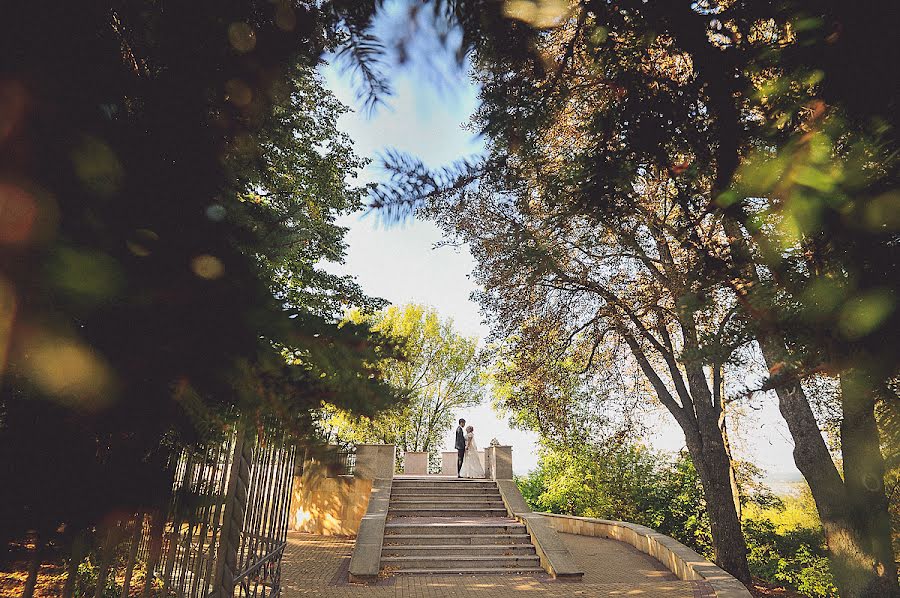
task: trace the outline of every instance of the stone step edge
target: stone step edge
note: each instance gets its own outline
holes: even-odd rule
[[[511,523],[481,523],[459,522],[418,523],[414,523],[391,520],[385,524],[386,529],[404,529],[414,527],[423,527],[435,529],[445,528],[455,528],[474,527],[481,528],[487,531],[491,528],[509,528],[517,530],[528,530],[523,524]]]
[[[484,491],[482,492],[460,493],[432,493],[412,492],[392,493],[390,498],[417,497],[431,497],[443,499],[448,499],[452,498],[457,499],[463,499],[479,497],[502,497],[498,491]]]
[[[389,498],[392,502],[401,501],[419,501],[440,502],[450,504],[466,504],[470,502],[493,502],[502,501],[502,497],[499,494],[495,495],[483,495],[461,496],[455,495],[451,496],[441,495],[429,495],[415,494],[393,495]]]
[[[405,546],[383,546],[384,550],[453,550],[460,548],[465,550],[480,549],[500,550],[508,548],[535,548],[530,544],[523,544],[479,544],[474,546],[471,544],[413,544]]]
[[[507,561],[513,561],[523,559],[540,561],[538,555],[499,555],[477,556],[473,555],[469,556],[465,555],[455,556],[449,558],[445,555],[435,556],[421,555],[423,556],[386,556],[382,557],[382,563],[389,561],[393,562],[416,561],[433,561],[444,562],[448,560],[459,561],[477,562],[486,561],[490,562]]]
[[[441,487],[446,488],[451,486],[460,488],[464,487],[477,488],[497,488],[496,482],[492,481],[472,481],[468,482],[458,481],[443,481],[439,482],[429,481],[400,481],[394,480],[392,486],[395,488],[416,488],[429,487],[436,488]]]
[[[475,575],[506,575],[539,574],[546,573],[543,568],[525,567],[513,567],[509,568],[455,568],[438,570],[428,569],[393,569],[387,572],[390,574],[403,575]]]
[[[461,534],[386,534],[385,537],[399,538],[404,539],[423,539],[427,538],[434,539],[456,539],[460,537],[473,537]],[[487,536],[498,539],[501,538],[515,538],[530,537],[527,533],[527,531],[523,529],[521,534],[476,534],[480,536]]]
[[[424,505],[435,505],[435,509],[445,507],[459,507],[462,505],[469,505],[471,509],[476,505],[480,507],[500,508],[504,508],[504,503],[500,500],[473,501],[465,502],[461,501],[455,502],[444,502],[436,500],[402,500],[404,501],[390,500],[391,506]]]
[[[420,492],[413,489],[404,489],[400,491],[395,491],[391,493],[390,497],[417,496],[432,496],[448,498],[465,498],[481,496],[501,496],[501,493],[495,489],[485,489],[461,492],[444,492],[430,491],[433,489],[425,489],[429,492]]]
[[[442,508],[444,507],[436,507],[434,508],[403,509],[401,510],[414,510],[437,511],[443,511],[451,513],[462,511],[495,511],[500,510],[506,513],[506,509],[502,507],[492,508],[494,507],[476,508],[452,507]]]
[[[496,483],[491,481],[465,482],[432,482],[428,481],[406,482],[397,482],[396,480],[392,483],[393,488],[445,488],[454,487],[459,490],[466,487],[474,489],[491,488],[497,488]]]

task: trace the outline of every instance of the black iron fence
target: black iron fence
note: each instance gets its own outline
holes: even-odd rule
[[[356,456],[355,449],[349,449],[351,450],[338,451],[336,455],[335,467],[336,475],[352,475],[355,473],[356,461]]]
[[[160,597],[197,598],[276,598],[281,590],[281,558],[285,549],[296,451],[278,432],[233,432],[220,443],[172,454],[173,484],[167,513],[134,513],[123,516],[95,532],[93,562],[86,561],[87,547],[76,548],[69,560],[67,579],[59,591],[64,598],[80,595],[156,598]],[[30,598],[38,584],[39,567],[32,566],[20,595]],[[86,577],[83,573],[85,563],[90,563],[92,574]],[[41,550],[39,544],[34,552],[39,563]]]

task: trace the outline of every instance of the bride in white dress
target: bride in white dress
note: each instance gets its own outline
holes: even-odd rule
[[[460,476],[464,478],[485,478],[485,472],[482,464],[479,458],[477,446],[474,439],[474,429],[471,425],[466,428],[466,448],[463,463],[460,472]]]

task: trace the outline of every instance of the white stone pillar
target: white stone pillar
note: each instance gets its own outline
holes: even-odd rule
[[[495,454],[495,448],[493,445],[489,445],[484,452],[484,459],[485,479],[495,479],[493,475],[494,468]]]
[[[365,479],[392,479],[395,471],[395,445],[375,444],[359,444],[356,448],[356,459],[355,472],[358,477]]]
[[[512,457],[512,446],[495,446],[492,467],[492,473],[493,479],[500,480],[513,480]]]
[[[442,462],[441,475],[446,476],[457,476],[458,474],[457,466],[458,452],[456,451],[444,451],[441,453],[442,457]]]
[[[404,454],[404,473],[408,475],[427,475],[429,452],[420,452],[406,451]]]

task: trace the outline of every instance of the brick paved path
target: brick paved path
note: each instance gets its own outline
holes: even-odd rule
[[[285,598],[316,596],[339,598],[461,598],[473,596],[480,598],[521,598],[528,595],[537,598],[612,596],[635,596],[641,598],[713,598],[712,590],[706,583],[681,581],[659,563],[628,545],[616,541],[565,534],[560,534],[572,555],[585,572],[582,582],[558,582],[545,575],[522,576],[518,575],[451,575],[393,576],[370,586],[351,584],[347,582],[347,570],[354,540],[318,536],[293,532],[288,537],[288,546],[282,563],[282,581]]]

